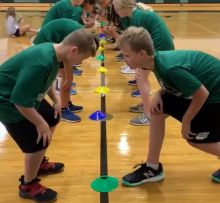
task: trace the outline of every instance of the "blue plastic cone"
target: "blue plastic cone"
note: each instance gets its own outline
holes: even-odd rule
[[[99,121],[101,120],[104,120],[106,118],[106,114],[100,111],[97,111],[93,113],[88,117],[92,120]]]

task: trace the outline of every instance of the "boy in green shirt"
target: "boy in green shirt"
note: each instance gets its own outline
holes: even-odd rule
[[[92,12],[93,10],[93,8],[96,2],[96,0],[61,0],[59,1],[53,5],[47,13],[42,24],[43,27],[45,25],[49,22],[56,19],[62,18],[66,18],[74,20],[82,24],[85,24],[86,27],[90,27],[94,25],[94,23],[92,20],[92,19],[89,21],[85,21],[83,13],[86,12]]]
[[[131,27],[127,29],[119,40],[119,43],[126,62],[133,68],[141,68],[145,70],[150,70],[154,72],[162,88],[155,95],[151,104],[151,115],[150,138],[148,152],[147,162],[139,165],[141,166],[133,172],[123,177],[123,184],[130,186],[136,186],[146,182],[156,182],[164,179],[163,167],[159,161],[160,153],[164,137],[165,129],[165,120],[169,115],[183,123],[181,132],[183,137],[191,146],[216,156],[220,156],[220,135],[219,120],[217,116],[220,112],[220,61],[215,57],[199,51],[159,51],[154,54],[153,42],[148,32],[143,28]],[[220,182],[220,169],[212,174],[212,179],[217,182]]]
[[[48,23],[44,26],[42,27],[40,31],[37,35],[33,42],[34,44],[38,44],[46,42],[50,42],[59,43],[70,33],[81,28],[83,28],[83,26],[77,22],[73,20],[65,18],[59,18],[61,19],[56,19]],[[70,122],[77,122],[81,121],[81,118],[77,115],[73,113],[82,111],[83,107],[74,105],[72,103],[70,100],[70,94],[73,78],[73,74],[68,75],[67,68],[63,68],[65,64],[61,63],[61,65],[57,81],[57,85],[61,80],[60,88],[59,86],[60,91],[61,107],[62,108],[61,115],[61,119]]]
[[[37,175],[44,173],[56,173],[61,171],[65,168],[63,163],[50,163],[44,157],[46,150],[52,139],[52,135],[59,120],[60,110],[60,99],[57,97],[53,83],[57,75],[59,68],[59,63],[62,61],[67,64],[75,64],[80,63],[91,55],[95,56],[96,48],[93,35],[81,29],[69,34],[60,44],[46,43],[40,44],[26,49],[9,59],[0,66],[0,120],[24,154],[25,159],[24,174],[20,179],[19,191],[19,195],[24,198],[28,198],[40,202],[51,202],[57,199],[57,192],[51,189],[46,188],[40,184]],[[46,93],[53,102],[53,107],[43,99]],[[67,71],[72,72],[72,67]],[[70,65],[65,67],[71,67]]]
[[[163,19],[156,13],[148,10],[143,10],[136,7],[136,0],[113,0],[113,4],[116,12],[121,18],[122,24],[124,30],[131,26],[142,27],[146,29],[150,34],[152,38],[155,50],[155,51],[170,50],[174,50],[174,44],[172,39],[171,34]],[[136,73],[137,82],[143,104],[143,107],[138,105],[136,106],[130,107],[130,111],[136,112],[143,111],[138,109],[144,109],[144,113],[140,116],[131,120],[130,123],[134,125],[149,125],[150,123],[149,115],[150,111],[150,100],[149,96],[150,90],[150,85],[148,79],[149,71],[143,70],[137,70]],[[107,33],[116,38],[120,35],[116,32],[116,26],[110,26],[105,29]]]

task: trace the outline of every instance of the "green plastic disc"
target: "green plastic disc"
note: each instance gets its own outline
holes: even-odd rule
[[[105,60],[105,56],[101,54],[97,56],[96,55],[96,59],[101,61]]]
[[[119,183],[118,179],[116,177],[110,176],[102,176],[98,178],[96,178],[93,182],[92,180],[91,187],[92,189],[97,192],[110,192],[114,190],[118,187]]]

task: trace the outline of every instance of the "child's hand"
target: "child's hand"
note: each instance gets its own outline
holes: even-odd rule
[[[151,113],[156,114],[163,113],[163,103],[160,92],[159,90],[154,96],[151,102]]]
[[[37,145],[41,140],[42,138],[43,140],[43,146],[45,147],[47,143],[49,146],[49,142],[50,143],[52,139],[52,135],[49,127],[47,123],[45,122],[41,122],[40,124],[36,126],[37,132],[38,132]]]

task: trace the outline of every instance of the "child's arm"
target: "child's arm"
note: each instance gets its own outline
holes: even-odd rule
[[[201,85],[201,86],[194,94],[190,105],[184,115],[182,121],[182,134],[184,138],[190,139],[189,135],[190,131],[190,124],[193,119],[200,110],[204,104],[207,99],[209,95],[209,93],[205,86]]]

